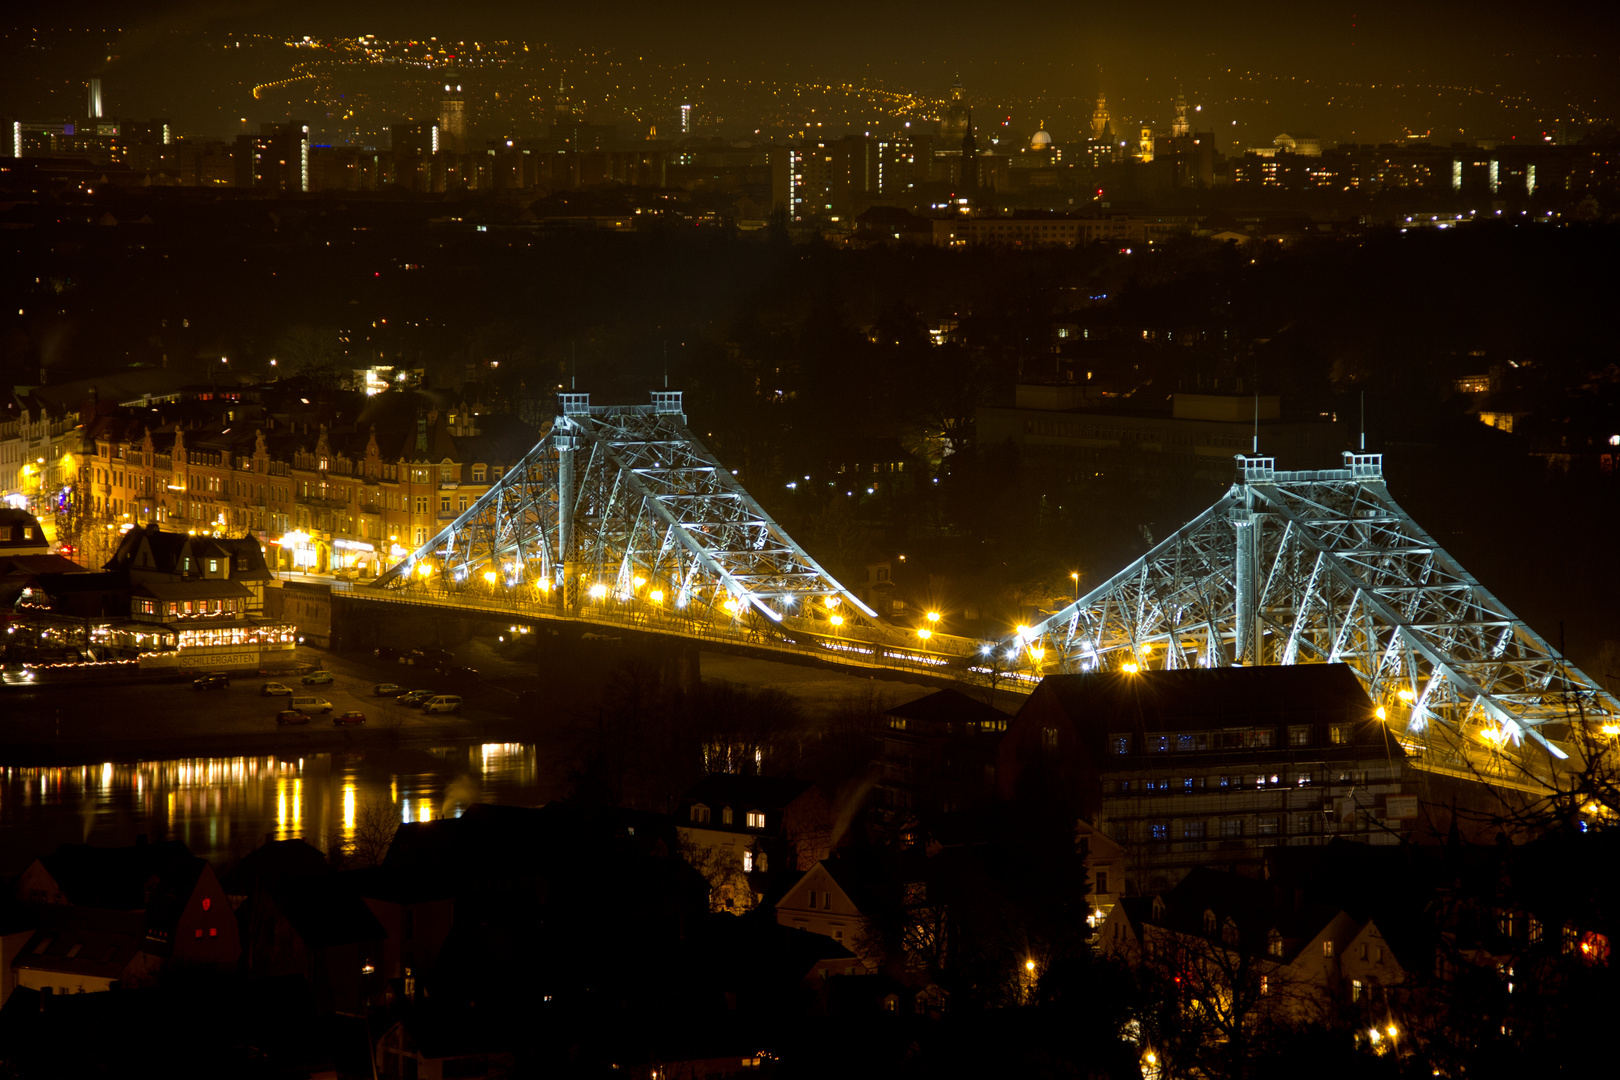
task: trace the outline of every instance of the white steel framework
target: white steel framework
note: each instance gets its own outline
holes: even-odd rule
[[[560,412],[547,435],[482,497],[433,538],[386,571],[376,583],[381,587],[543,605],[559,616],[589,615],[594,606],[627,605],[669,618],[753,629],[792,639],[795,627],[813,629],[820,623],[882,631],[874,612],[808,556],[686,427],[680,392],[654,392],[648,406],[591,406],[587,394],[560,394]]]
[[[1566,753],[1540,729],[1582,717],[1591,725],[1614,725],[1620,718],[1620,702],[1566,660],[1472,577],[1393,501],[1383,480],[1381,455],[1346,453],[1344,469],[1278,472],[1273,457],[1237,457],[1238,480],[1221,500],[1101,586],[1002,646],[1010,652],[1044,660],[1046,671],[1322,662],[1349,663],[1404,744],[1433,756],[1444,745],[1452,757],[1466,748],[1511,752],[1528,738],[1562,759]]]

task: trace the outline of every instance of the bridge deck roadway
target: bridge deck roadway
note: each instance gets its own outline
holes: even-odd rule
[[[977,659],[963,648],[979,644],[966,639],[937,634],[958,651],[932,650],[871,641],[853,634],[836,638],[791,626],[787,630],[805,644],[784,642],[742,625],[732,628],[647,611],[603,606],[585,614],[567,615],[545,605],[472,596],[439,594],[414,590],[389,590],[339,581],[331,583],[334,595],[374,602],[458,612],[478,612],[532,622],[570,623],[605,630],[626,630],[665,635],[769,659],[900,673],[977,686],[995,685],[996,690],[1027,695],[1038,685],[1039,676],[1018,672],[991,672],[973,662]],[[1552,763],[1537,761],[1534,766],[1476,747],[1408,747],[1408,764],[1417,769],[1542,795],[1558,783]]]
[[[629,630],[664,635],[751,652],[770,659],[817,663],[909,674],[1027,694],[1038,684],[1040,678],[1023,672],[992,672],[977,665],[972,651],[979,643],[936,633],[951,649],[913,647],[874,641],[854,633],[835,637],[801,628],[796,620],[788,620],[783,627],[797,642],[785,642],[741,623],[733,628],[646,610],[601,605],[584,614],[568,615],[546,605],[482,597],[379,588],[336,581],[331,585],[335,596],[451,612],[496,614],[522,621],[565,623],[610,630]]]

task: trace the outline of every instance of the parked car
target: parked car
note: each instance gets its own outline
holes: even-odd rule
[[[403,695],[397,699],[400,704],[412,707],[420,707],[428,700],[437,695],[433,690],[416,690]]]
[[[423,703],[422,707],[424,714],[454,713],[458,711],[462,703],[462,698],[454,695],[436,695]]]
[[[302,676],[301,681],[304,685],[309,685],[332,684],[334,676],[330,671],[322,670],[316,670]]]
[[[309,715],[296,709],[285,709],[277,712],[275,719],[278,725],[295,724],[307,724],[311,721]]]
[[[374,649],[374,655],[378,660],[386,662],[398,662],[401,657],[401,650],[396,647],[390,646],[379,646]]]
[[[333,704],[328,700],[314,696],[295,696],[290,699],[289,704],[294,709],[306,713],[329,713],[333,711]]]
[[[366,719],[365,715],[361,712],[356,710],[351,710],[333,716],[333,721],[334,725],[356,725],[365,723]]]
[[[404,662],[412,665],[438,668],[454,663],[454,658],[448,651],[437,648],[411,650]]]
[[[293,692],[291,688],[280,682],[266,682],[261,687],[261,696],[274,696],[291,695]]]
[[[230,685],[230,679],[227,673],[221,672],[210,672],[199,675],[192,684],[194,690],[228,689]]]
[[[374,696],[385,697],[397,697],[406,692],[406,688],[394,683],[382,683],[375,686],[373,692]]]

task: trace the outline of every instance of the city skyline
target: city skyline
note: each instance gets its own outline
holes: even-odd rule
[[[1042,125],[1062,143],[1084,134],[1097,93],[1105,93],[1117,117],[1168,126],[1171,99],[1183,88],[1195,109],[1195,127],[1213,132],[1223,150],[1266,143],[1280,132],[1306,133],[1331,142],[1383,143],[1415,135],[1441,144],[1484,138],[1510,141],[1575,136],[1613,122],[1615,77],[1598,53],[1521,23],[1483,17],[1440,34],[1438,7],[1402,18],[1374,11],[1347,28],[1322,16],[1286,25],[1247,21],[1244,33],[1220,29],[1212,8],[1172,4],[1148,11],[1135,29],[1105,14],[1074,27],[1074,16],[1038,17],[1028,5],[999,13],[988,34],[952,36],[939,25],[966,18],[950,4],[903,26],[893,14],[872,19],[826,16],[845,31],[833,42],[763,23],[717,20],[713,34],[665,33],[640,40],[660,19],[651,13],[628,19],[608,33],[558,20],[537,28],[519,13],[500,21],[479,5],[455,12],[383,14],[361,6],[320,13],[289,4],[247,13],[155,4],[129,18],[88,26],[93,5],[73,29],[14,22],[2,46],[20,60],[0,82],[0,112],[71,117],[82,111],[88,78],[102,77],[109,116],[167,118],[185,135],[228,136],[266,121],[310,121],[318,141],[369,146],[387,123],[429,118],[417,86],[455,50],[467,77],[470,120],[484,111],[485,139],[547,120],[559,77],[591,119],[659,127],[658,119],[688,103],[711,133],[776,135],[809,125],[838,136],[932,112],[958,76],[969,89],[981,131],[1003,124],[1026,134]],[[369,53],[354,43],[369,32],[388,45]],[[1488,46],[1493,20],[1502,40]]]

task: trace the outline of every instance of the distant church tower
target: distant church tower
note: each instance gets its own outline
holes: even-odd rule
[[[959,76],[952,84],[949,103],[944,111],[941,121],[941,145],[948,148],[957,148],[961,143],[962,139],[971,133],[971,114]]]
[[[1096,107],[1092,115],[1091,122],[1092,140],[1102,140],[1108,137],[1110,122],[1110,115],[1106,105],[1105,94],[1099,93]]]
[[[442,144],[442,148],[450,152],[461,153],[466,151],[466,121],[465,106],[459,72],[452,68],[445,72],[444,95],[440,103],[439,126]]]
[[[1190,127],[1187,103],[1182,89],[1178,86],[1178,92],[1174,100],[1174,117],[1171,132],[1172,138],[1182,138],[1190,135]]]

